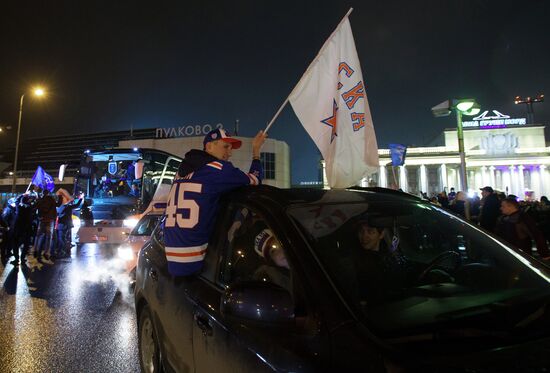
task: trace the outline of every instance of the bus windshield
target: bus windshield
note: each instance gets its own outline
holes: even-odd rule
[[[124,219],[128,216],[143,212],[150,204],[161,185],[170,185],[177,172],[181,159],[164,152],[152,149],[135,151],[130,149],[112,149],[114,150],[90,153],[81,161],[80,168],[75,187],[75,193],[84,192],[93,207],[93,220],[113,220]],[[138,175],[135,170],[139,161],[143,166],[143,172]]]

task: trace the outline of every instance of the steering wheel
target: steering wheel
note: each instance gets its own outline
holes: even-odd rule
[[[454,258],[455,262],[453,269],[459,265],[460,261],[460,257],[461,257],[459,253],[454,251],[445,251],[435,257],[427,266],[418,277],[417,282],[422,282],[428,273],[431,271],[441,263],[450,258]]]

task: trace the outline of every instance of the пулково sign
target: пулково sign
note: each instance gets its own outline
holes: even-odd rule
[[[155,133],[155,138],[169,138],[180,137],[203,136],[207,134],[207,133],[216,128],[223,128],[222,122],[215,125],[206,124],[202,125],[198,124],[196,125],[186,125],[175,127],[160,128],[156,128]]]

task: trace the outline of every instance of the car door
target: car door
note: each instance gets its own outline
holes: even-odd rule
[[[194,310],[193,337],[193,349],[196,372],[259,372],[277,370],[308,370],[308,365],[299,350],[305,355],[308,354],[301,347],[306,339],[312,341],[316,340],[315,333],[306,333],[303,328],[298,332],[294,327],[282,328],[266,325],[256,325],[252,322],[248,323],[231,319],[222,313],[221,306],[224,292],[226,288],[240,281],[245,281],[267,279],[267,267],[260,271],[265,264],[265,259],[258,253],[265,242],[265,231],[270,230],[272,238],[276,236],[265,219],[257,212],[248,206],[242,205],[232,205],[227,210],[226,218],[220,226],[218,246],[218,270],[213,279],[200,276],[204,285],[191,290],[196,301]],[[293,292],[290,269],[284,268],[279,273],[275,267],[269,276],[278,278],[278,285],[290,287],[289,292]]]
[[[161,222],[153,234],[145,257],[149,262],[149,270],[147,282],[152,285],[147,290],[149,303],[157,321],[156,326],[162,353],[166,366],[166,371],[187,372],[193,371],[192,325],[193,321],[193,306],[186,295],[187,284],[193,281],[193,277],[176,279],[169,274],[164,248],[164,240]]]

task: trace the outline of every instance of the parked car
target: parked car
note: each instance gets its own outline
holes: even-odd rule
[[[544,371],[550,364],[550,268],[533,258],[516,251],[456,216],[408,194],[379,188],[350,190],[281,189],[262,186],[241,188],[222,197],[202,272],[185,278],[169,276],[164,250],[162,220],[140,252],[136,274],[135,302],[138,324],[140,363],[143,371],[154,372],[369,371],[515,371]]]
[[[137,260],[139,252],[143,246],[150,238],[153,230],[162,216],[162,212],[157,211],[145,215],[141,217],[122,245],[118,247],[118,257],[123,260],[125,267],[125,271],[129,277],[130,285],[133,286],[135,282],[135,275]]]

